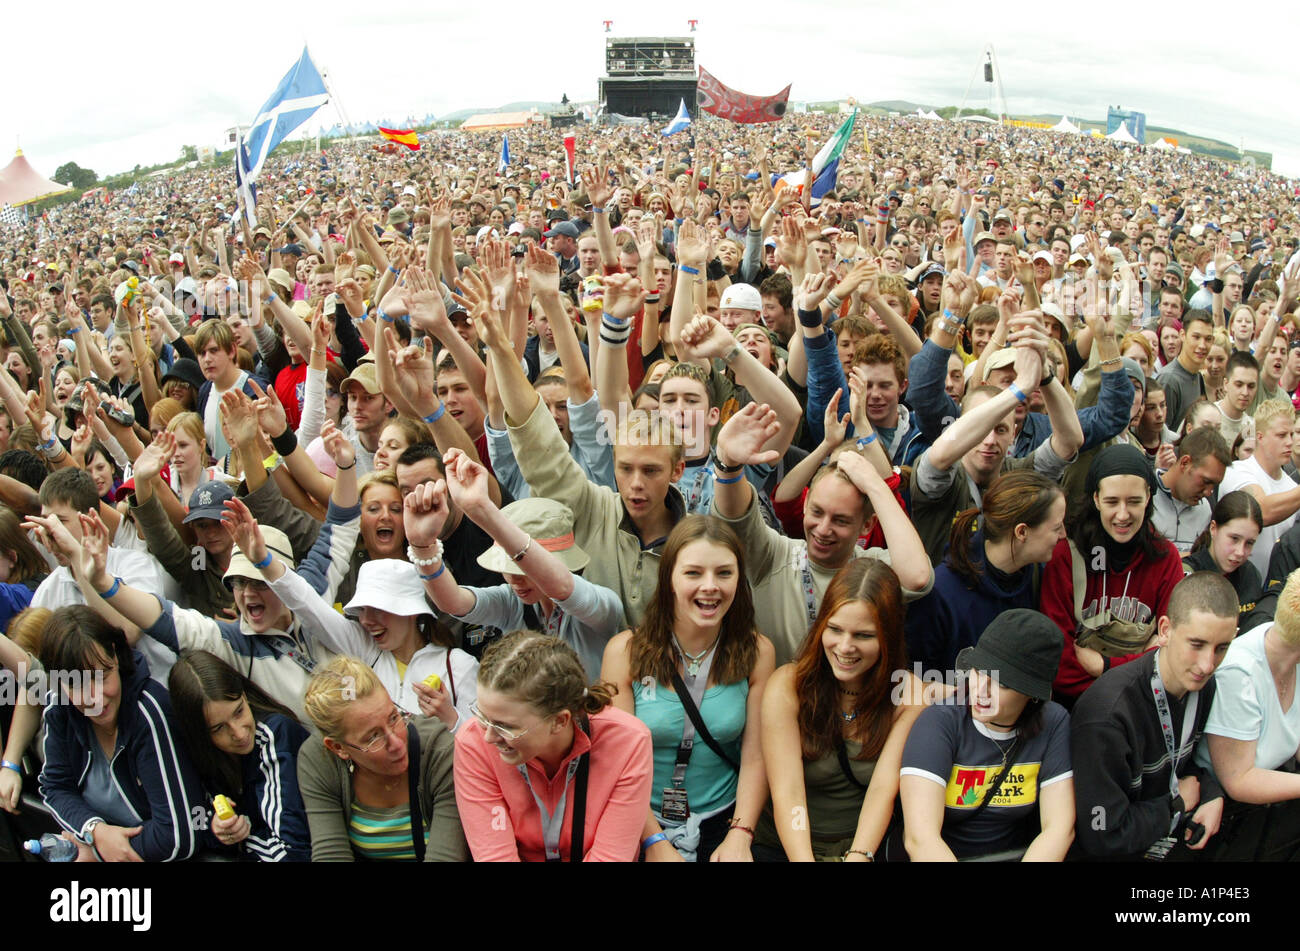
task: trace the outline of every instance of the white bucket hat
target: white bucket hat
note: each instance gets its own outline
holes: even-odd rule
[[[377,608],[398,616],[417,616],[435,613],[425,600],[424,587],[415,565],[399,559],[380,559],[363,563],[358,574],[354,596],[343,609],[346,615],[353,616],[366,606]]]

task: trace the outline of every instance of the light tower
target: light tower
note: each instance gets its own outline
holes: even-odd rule
[[[996,112],[1000,123],[1006,120],[1007,112],[1005,94],[995,49],[990,42],[984,49],[984,58],[982,63],[977,63],[960,106],[955,117],[960,118],[968,102],[971,91],[982,66],[984,83],[989,87],[989,112]]]

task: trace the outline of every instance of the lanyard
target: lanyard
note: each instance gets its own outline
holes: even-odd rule
[[[801,576],[801,586],[805,600],[808,622],[810,627],[815,623],[817,615],[817,604],[813,577],[810,566],[806,544],[797,549],[797,557],[798,565]]]
[[[1151,681],[1151,686],[1166,748],[1169,754],[1171,767],[1170,776],[1171,796],[1175,797],[1179,794],[1177,770],[1179,752],[1188,745],[1194,726],[1199,697],[1199,693],[1193,693],[1189,699],[1183,715],[1182,736],[1178,749],[1174,748],[1174,733],[1166,689],[1163,684],[1158,667],[1159,651],[1157,651]]]
[[[519,764],[518,768],[531,792],[539,810],[542,826],[546,861],[550,862],[561,861],[559,843],[569,786],[573,779],[583,758],[579,756],[571,760],[566,770],[565,785],[558,803],[556,811],[552,813],[547,810],[540,795],[533,788],[526,764]]]
[[[561,628],[564,618],[564,611],[558,604],[554,604],[550,615],[544,622],[547,634],[556,637],[561,637]]]
[[[684,712],[684,722],[682,739],[679,746],[672,776],[672,785],[681,789],[684,785],[685,775],[693,747],[696,731],[693,719]],[[692,677],[689,673],[689,667],[683,675],[683,681],[687,687],[690,702],[694,703],[697,712],[701,707],[716,649],[716,641],[714,646],[700,662],[697,674]],[[682,698],[684,708],[688,698]]]
[[[699,467],[696,471],[690,491],[687,493],[685,510],[688,514],[707,514],[707,512],[699,513],[695,511],[696,506],[703,501],[702,497],[706,476],[711,482],[715,475],[712,457],[710,456],[706,463]]]

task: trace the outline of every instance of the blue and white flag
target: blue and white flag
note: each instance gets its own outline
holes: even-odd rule
[[[672,121],[662,132],[662,136],[669,136],[686,129],[691,125],[691,121],[689,113],[683,99],[680,102],[679,109],[675,117]]]
[[[283,78],[253,121],[246,139],[249,179],[255,181],[272,149],[310,118],[329,98],[325,83],[304,46],[301,58]]]
[[[249,167],[248,153],[241,134],[237,131],[237,135],[234,154],[236,185],[237,194],[243,205],[247,222],[250,228],[257,228],[256,209],[256,190]]]
[[[503,133],[503,139],[498,167],[498,174],[502,174],[510,164],[510,154],[508,144],[508,136]]]

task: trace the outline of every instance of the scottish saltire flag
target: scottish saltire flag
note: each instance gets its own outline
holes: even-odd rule
[[[669,136],[686,129],[691,125],[691,121],[690,116],[683,99],[681,99],[678,112],[672,121],[662,132],[662,136]]]
[[[256,189],[253,183],[253,177],[249,168],[249,159],[242,135],[237,130],[237,139],[234,151],[236,186],[237,194],[243,205],[246,219],[250,228],[257,228],[256,209]]]
[[[498,166],[498,174],[502,174],[510,164],[510,154],[508,146],[508,136],[504,134]]]
[[[811,195],[814,200],[819,200],[835,187],[840,159],[851,137],[856,118],[857,108],[837,130],[815,156],[812,166],[813,181],[811,191]]]
[[[328,91],[305,46],[300,59],[282,79],[253,121],[246,139],[246,146],[249,159],[249,180],[255,181],[272,149],[310,118],[329,98]]]

